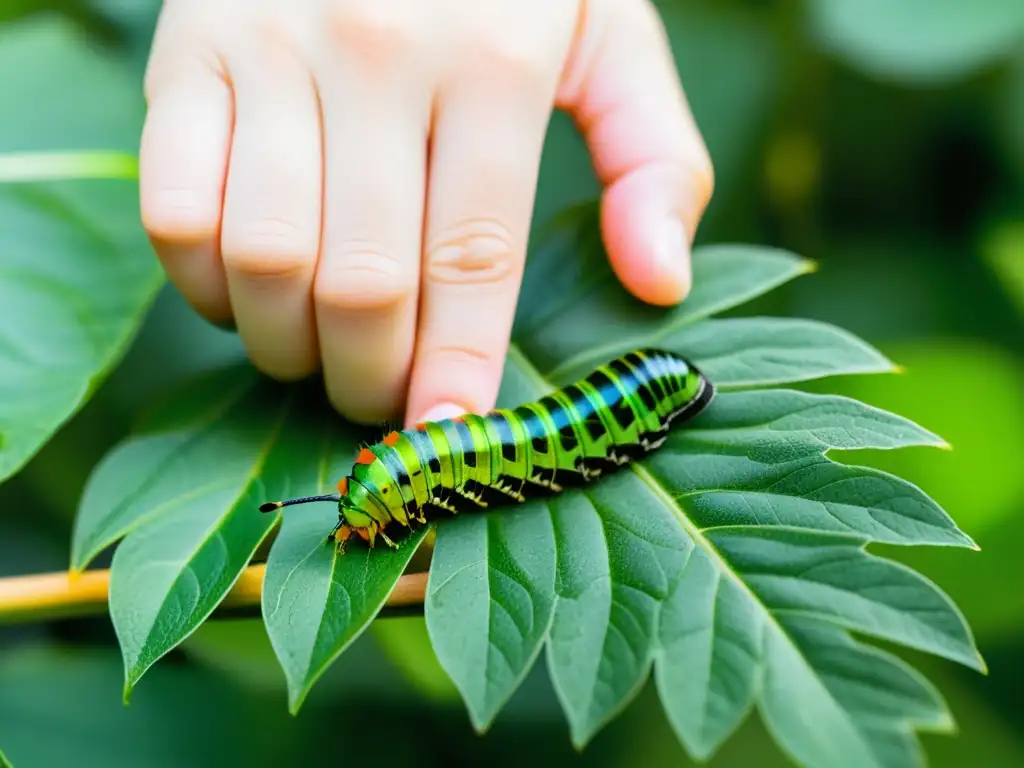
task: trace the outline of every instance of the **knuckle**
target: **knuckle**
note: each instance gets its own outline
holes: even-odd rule
[[[188,243],[205,241],[215,237],[219,226],[219,208],[211,203],[208,197],[194,187],[158,189],[143,195],[144,202],[141,213],[142,224],[149,236],[159,241]]]
[[[415,298],[418,292],[416,277],[408,267],[382,248],[360,243],[354,243],[342,249],[341,255],[324,261],[332,267],[321,271],[314,289],[314,300],[317,305],[328,310],[381,310],[392,309]]]
[[[545,48],[533,38],[522,39],[520,36],[494,35],[480,44],[483,49],[479,56],[486,60],[495,71],[515,78],[528,80],[551,79],[553,69],[545,52]]]
[[[460,343],[443,345],[428,351],[426,358],[438,362],[442,363],[442,368],[446,369],[450,366],[455,366],[492,369],[499,361],[498,357],[493,351],[489,351],[477,345]]]
[[[447,231],[431,245],[426,256],[427,275],[433,282],[459,285],[474,285],[501,284],[513,277],[518,262],[516,255],[517,249],[509,229],[497,221],[486,219],[477,219],[464,222]]]
[[[295,278],[310,273],[316,262],[316,247],[309,235],[293,222],[279,218],[268,217],[249,223],[239,230],[226,233],[222,245],[222,256],[226,269],[239,275],[248,277]]]
[[[406,3],[386,2],[382,0],[342,0],[336,3],[330,14],[328,25],[332,37],[346,48],[372,54],[377,58],[390,58],[397,54],[414,50],[420,42],[421,26]]]
[[[301,381],[316,371],[318,362],[315,351],[310,344],[308,348],[301,348],[297,353],[289,357],[273,356],[264,352],[253,350],[249,355],[252,362],[255,367],[269,377],[281,382],[289,383]]]

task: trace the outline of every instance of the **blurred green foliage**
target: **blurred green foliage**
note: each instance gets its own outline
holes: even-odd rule
[[[902,414],[947,438],[956,450],[944,456],[926,448],[843,458],[887,469],[924,486],[979,543],[983,551],[875,549],[919,569],[943,585],[966,614],[991,671],[986,678],[906,653],[944,693],[961,732],[923,740],[932,766],[1024,766],[1024,723],[1019,656],[1024,646],[1024,597],[1017,588],[1024,534],[1022,463],[1024,424],[1024,250],[1020,227],[1024,210],[1024,9],[1016,0],[729,2],[661,0],[683,81],[717,167],[717,193],[697,240],[746,241],[788,248],[819,261],[821,273],[759,300],[762,311],[823,319],[851,329],[909,368],[903,379],[829,381],[825,387]],[[525,760],[603,766],[688,764],[650,689],[580,755],[573,754],[549,679],[537,667],[483,740],[473,735],[463,709],[432,662],[415,664],[430,648],[392,626],[363,636],[329,672],[298,719],[284,714],[284,686],[260,621],[205,626],[149,674],[154,678],[126,709],[118,702],[123,673],[108,618],[0,631],[0,746],[15,765],[222,765],[232,757],[253,765],[299,764],[335,752],[383,765],[519,764]],[[157,5],[150,1],[16,2],[0,8],[0,103],[33,105],[2,112],[0,150],[99,148],[134,149],[142,106],[139,82]],[[163,290],[123,363],[86,406],[17,476],[0,487],[0,576],[67,567],[71,522],[88,473],[158,392],[210,367],[241,358],[236,338],[197,320],[171,291]],[[538,222],[597,190],[586,154],[565,117],[555,117],[545,152],[536,216]],[[785,765],[759,723],[753,719],[712,760],[713,766]]]

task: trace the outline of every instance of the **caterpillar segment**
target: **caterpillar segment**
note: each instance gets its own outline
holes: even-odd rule
[[[495,409],[483,415],[469,414],[389,433],[378,443],[360,450],[349,474],[338,482],[338,493],[263,504],[263,512],[310,501],[329,501],[338,504],[339,521],[328,537],[343,553],[346,542],[355,535],[374,548],[378,536],[387,546],[398,547],[388,532],[427,524],[438,517],[514,503],[591,482],[662,447],[674,422],[687,421],[706,409],[716,395],[714,385],[684,357],[656,349],[638,349],[602,365],[575,383],[513,409]]]

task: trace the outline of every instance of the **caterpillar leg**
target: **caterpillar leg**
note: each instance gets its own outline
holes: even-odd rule
[[[517,488],[513,484],[513,479],[503,475],[490,487],[504,496],[519,502],[524,502],[526,499],[522,492],[522,486],[526,483],[522,480]]]
[[[382,529],[378,530],[378,534],[384,541],[388,546],[396,550],[400,547],[391,539],[386,535]]]
[[[601,477],[605,471],[609,471],[617,467],[618,463],[606,458],[581,458],[576,463],[576,469],[583,477],[584,481],[590,482]]]
[[[631,462],[634,458],[626,448],[622,447],[614,447],[608,450],[607,459],[615,465],[621,467]]]
[[[546,490],[557,493],[563,490],[562,486],[555,482],[556,473],[554,470],[538,469],[536,473],[532,477],[527,479],[526,482],[540,487]]]
[[[473,503],[477,506],[484,508],[488,506],[487,502],[479,491],[469,487],[473,481],[468,481],[464,488],[456,488],[452,490],[454,494]]]
[[[640,446],[647,452],[651,452],[661,447],[667,439],[669,430],[667,426],[659,430],[645,434],[641,439]]]
[[[345,552],[345,545],[347,540],[352,536],[353,529],[340,520],[332,530],[326,541],[327,545],[336,545],[339,554],[343,555]]]
[[[441,510],[443,510],[452,514],[457,514],[458,510],[456,506],[451,501],[449,496],[443,497],[438,496],[430,499],[429,504]],[[426,523],[426,520],[423,516],[422,510],[418,519],[422,523]]]

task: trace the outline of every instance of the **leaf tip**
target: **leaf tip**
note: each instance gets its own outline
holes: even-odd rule
[[[989,669],[984,658],[979,651],[975,650],[975,655],[976,665],[974,668],[981,674],[985,676],[989,676]]]
[[[817,273],[820,269],[820,263],[816,260],[808,258],[801,259],[799,273],[807,275]]]
[[[310,686],[297,686],[293,687],[289,680],[288,691],[288,711],[291,716],[297,717],[305,701],[310,690]]]
[[[493,718],[481,718],[475,715],[471,714],[471,722],[475,732],[480,737],[486,736],[493,722]]]
[[[572,722],[569,729],[570,741],[572,747],[577,754],[582,754],[588,745],[592,736],[592,732],[579,722]]]
[[[959,725],[948,709],[944,709],[940,717],[935,720],[930,726],[933,732],[947,734],[955,736],[959,734],[960,730]]]

